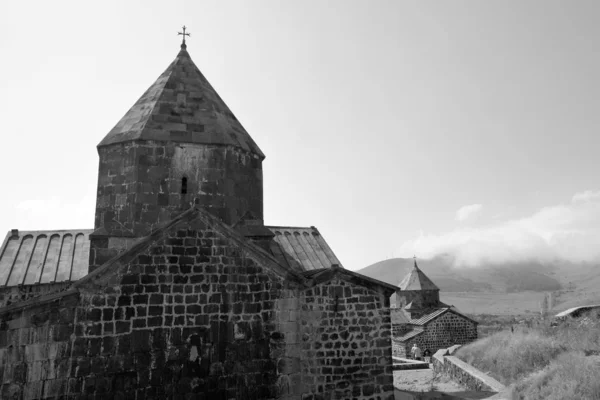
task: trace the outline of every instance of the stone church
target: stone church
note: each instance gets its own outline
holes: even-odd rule
[[[415,342],[422,351],[429,349],[432,355],[438,350],[457,344],[467,344],[477,339],[477,322],[463,314],[455,307],[444,304],[439,298],[439,288],[423,272],[418,266],[415,258],[413,268],[400,283],[392,299],[396,303],[392,305],[393,356],[403,358],[410,356],[410,350]]]
[[[183,42],[175,59],[98,145],[99,167],[94,229],[8,232],[0,251],[0,399],[393,399],[390,297],[396,287],[344,269],[316,227],[265,226],[263,220],[262,151],[195,65]]]

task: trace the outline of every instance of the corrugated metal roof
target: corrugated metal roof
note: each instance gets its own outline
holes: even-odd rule
[[[411,324],[420,325],[424,325],[439,316],[440,316],[449,310],[449,308],[440,308],[442,309],[437,309],[417,319],[413,319],[411,320]]]
[[[93,230],[83,230],[29,231],[20,231],[15,236],[9,231],[0,250],[0,287],[9,286],[28,285],[42,283],[70,281],[75,281],[87,274],[89,261],[89,235]]]
[[[436,318],[444,314],[445,312],[450,311],[454,313],[475,323],[479,323],[461,312],[453,306],[447,306],[442,303],[445,307],[442,307],[431,310],[425,314],[418,318],[413,319],[410,313],[404,309],[397,308],[393,309],[391,315],[393,324],[407,324],[421,326],[425,325]]]
[[[274,246],[270,247],[273,253],[282,263],[286,264],[300,272],[324,268],[329,268],[334,264],[342,265],[317,229],[313,227],[306,228],[296,227],[266,226],[275,235],[274,240]]]
[[[555,317],[562,318],[560,317],[565,317],[572,314],[573,313],[580,310],[583,310],[588,311],[585,309],[590,309],[600,308],[600,304],[596,304],[598,305],[591,305],[575,307],[566,310],[555,315]]]
[[[415,259],[413,269],[406,275],[399,285],[402,290],[440,290],[418,267]]]

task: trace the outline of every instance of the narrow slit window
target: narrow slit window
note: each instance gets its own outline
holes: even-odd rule
[[[182,177],[181,184],[181,194],[187,194],[187,177]]]

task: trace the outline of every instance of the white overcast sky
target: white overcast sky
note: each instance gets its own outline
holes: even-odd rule
[[[431,256],[441,252],[456,253],[468,265],[494,256],[561,258],[583,261],[597,261],[600,249],[600,1],[503,1],[332,1],[57,1],[4,1],[0,3],[0,172],[0,230],[93,228],[98,161],[95,147],[180,51],[177,31],[184,23],[192,34],[187,48],[195,62],[268,157],[264,161],[265,221],[272,225],[317,226],[346,268],[357,269],[392,256]]]

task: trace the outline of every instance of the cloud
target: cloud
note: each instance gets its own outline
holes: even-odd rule
[[[462,207],[456,211],[456,214],[455,219],[458,221],[464,221],[481,213],[481,211],[483,207],[481,204],[474,204],[470,205],[467,205]]]
[[[477,228],[459,227],[452,231],[439,234],[421,234],[416,238],[401,245],[400,252],[401,256],[411,256],[415,254],[424,258],[431,258],[437,255],[446,254],[452,255],[457,266],[473,266],[528,261],[555,262],[559,261],[582,262],[600,262],[600,191],[585,191],[574,195],[569,203],[545,207],[529,216],[518,219],[498,220],[490,225]]]

